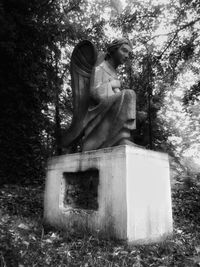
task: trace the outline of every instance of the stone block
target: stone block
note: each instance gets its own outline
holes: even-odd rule
[[[125,145],[121,146],[80,153],[65,155],[53,158],[49,161],[46,182],[44,201],[44,217],[46,222],[50,225],[63,228],[70,232],[74,231],[96,233],[103,237],[124,240],[134,244],[141,243],[147,244],[153,242],[162,241],[166,237],[172,233],[172,214],[169,163],[167,154],[143,149],[131,146]]]

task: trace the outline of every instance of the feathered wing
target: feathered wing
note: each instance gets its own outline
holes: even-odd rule
[[[73,117],[71,126],[68,130],[63,137],[63,147],[67,147],[80,137],[83,131],[83,121],[86,115],[88,108],[89,104],[90,88],[91,77],[92,71],[97,59],[97,53],[96,49],[92,43],[87,40],[83,40],[75,47],[73,53],[72,53],[70,70],[71,74],[71,82],[73,97]]]

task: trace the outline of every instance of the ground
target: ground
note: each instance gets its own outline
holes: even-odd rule
[[[173,201],[174,233],[172,237],[162,243],[145,246],[135,246],[129,247],[122,243],[110,240],[103,240],[96,236],[81,236],[81,232],[73,236],[58,230],[48,229],[43,226],[43,186],[32,186],[6,185],[0,188],[0,261],[2,267],[45,266],[61,267],[68,266],[80,266],[87,267],[92,266],[121,267],[125,266],[138,267],[154,267],[177,266],[184,267],[200,266],[200,191],[199,186],[191,184],[187,185],[179,184],[173,191],[172,197]]]

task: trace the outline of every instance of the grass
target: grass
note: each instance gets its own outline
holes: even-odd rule
[[[154,267],[177,266],[184,267],[200,266],[200,229],[199,225],[200,213],[200,190],[198,186],[189,186],[191,188],[179,187],[173,191],[174,227],[174,233],[172,237],[162,243],[145,246],[130,246],[116,241],[99,239],[97,236],[82,236],[78,233],[71,235],[58,230],[44,229],[43,224],[43,187],[5,185],[0,190],[0,199],[1,203],[0,212],[0,261],[2,267],[45,266],[61,267],[68,266],[80,266],[87,267],[92,266],[121,267],[125,266],[138,267]]]

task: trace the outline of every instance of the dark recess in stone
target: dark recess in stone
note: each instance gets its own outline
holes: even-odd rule
[[[71,206],[69,207],[75,208],[91,210],[97,210],[98,208],[98,198],[97,200],[98,195],[99,173],[100,172],[96,169],[88,169],[90,170],[79,172],[64,172],[63,174],[65,181],[65,186],[64,205]]]

